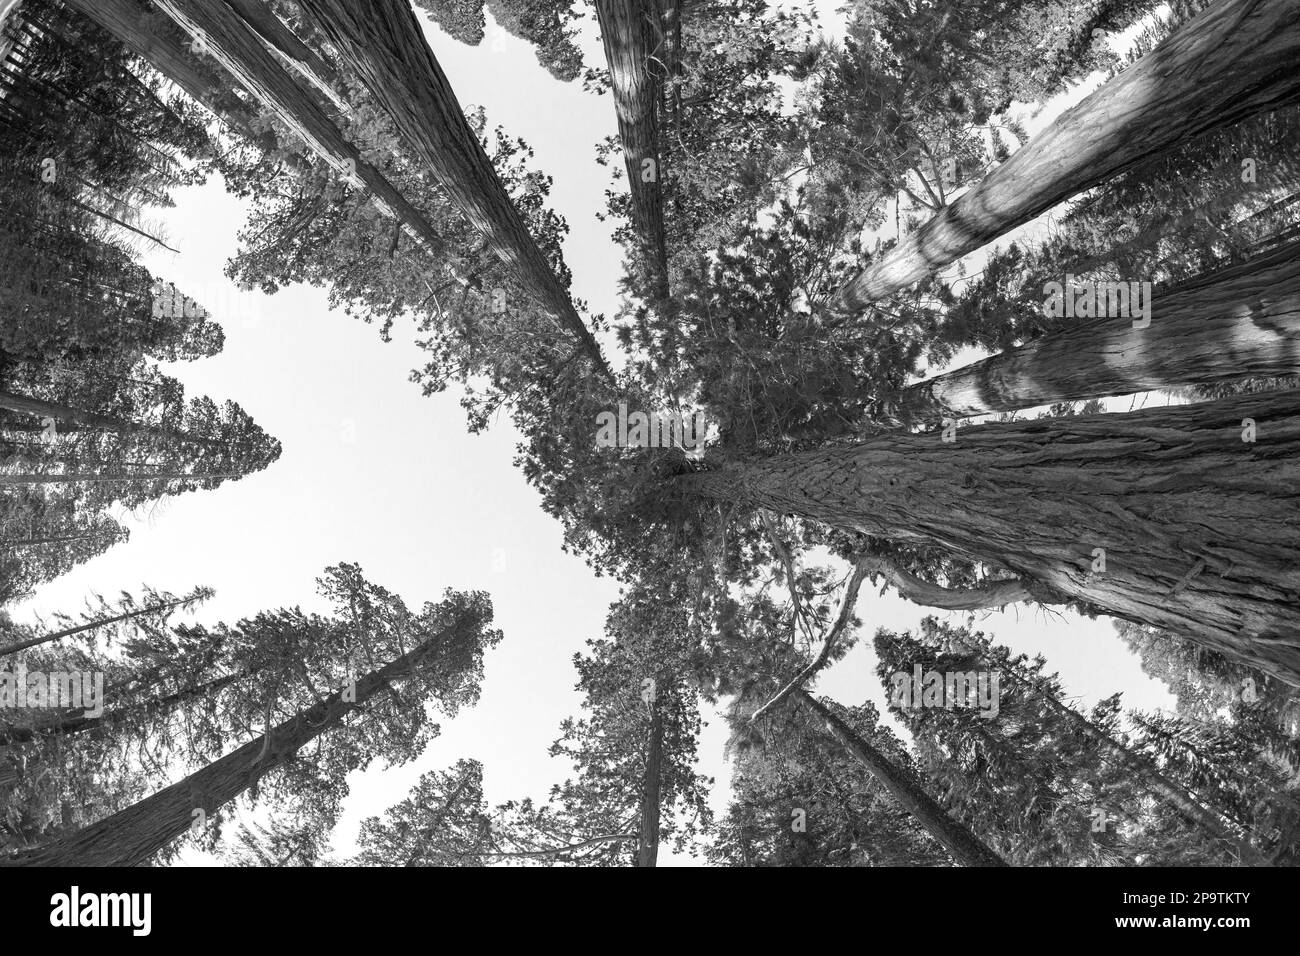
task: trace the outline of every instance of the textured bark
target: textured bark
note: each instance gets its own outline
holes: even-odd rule
[[[667,259],[661,182],[663,171],[660,161],[657,108],[660,98],[660,79],[665,69],[656,22],[658,7],[656,0],[596,0],[595,5],[606,59],[610,75],[631,200],[633,224],[642,242],[647,261],[657,270],[657,294],[662,300],[668,297]],[[653,161],[654,180],[649,182],[643,181],[643,161]]]
[[[271,10],[263,0],[226,0],[227,4],[235,10],[243,20],[340,110],[347,110],[348,106],[336,91],[338,80],[337,71],[291,31]]]
[[[823,704],[800,688],[792,693],[792,698],[824,724],[826,729],[891,795],[906,810],[943,846],[958,864],[968,866],[1007,866],[1005,862],[962,823],[953,817],[933,800],[913,777],[899,768]]]
[[[376,671],[356,680],[354,702],[345,701],[342,689],[277,726],[269,736],[258,737],[180,781],[123,810],[67,836],[0,858],[0,866],[139,866],[189,829],[196,808],[209,815],[247,790],[266,773],[282,765],[307,743],[341,723],[346,714],[355,711],[434,652],[442,642],[435,637]]]
[[[314,99],[303,90],[234,11],[221,2],[200,2],[196,0],[157,0],[157,5],[194,39],[200,41],[237,81],[304,139],[312,151],[341,172],[352,172],[374,194],[380,209],[402,222],[435,258],[451,259],[452,254],[432,224],[378,170],[362,158],[361,153],[345,137]],[[454,261],[451,270],[458,272]]]
[[[1153,791],[1174,806],[1177,810],[1212,836],[1237,850],[1243,861],[1252,865],[1267,865],[1267,860],[1252,844],[1216,813],[1204,805],[1188,790],[1159,771],[1155,765],[1135,754],[1082,715],[1058,701],[1054,696],[1039,689],[1014,671],[1009,671],[1012,678],[1035,694],[1086,736],[1103,747],[1125,769],[1146,781]]]
[[[1062,115],[970,190],[841,287],[828,306],[833,312],[853,312],[932,273],[1078,193],[1203,132],[1227,126],[1294,101],[1300,94],[1300,5],[1293,0],[1218,0],[1151,51]]]
[[[1082,319],[1080,323],[965,367],[912,386],[901,393],[896,413],[899,421],[930,421],[1195,384],[1208,385],[1254,377],[1269,378],[1300,374],[1300,242],[1294,242],[1235,266],[1199,277],[1166,292],[1153,294],[1150,325],[1136,329],[1131,318]]]
[[[350,0],[300,0],[299,7],[312,16],[321,32],[389,116],[413,151],[435,174],[456,206],[487,240],[491,249],[519,278],[536,301],[568,328],[601,373],[612,378],[598,347],[510,199],[467,120],[451,86],[425,39],[408,0],[371,0],[363,5]]]
[[[971,559],[988,561],[1113,615],[1167,629],[1251,664],[1288,683],[1300,685],[1300,390],[1235,396],[1211,403],[1154,408],[1128,413],[977,426],[958,431],[950,444],[937,435],[889,434],[855,446],[835,447],[683,476],[679,482],[686,493],[791,514],[882,537],[937,544]],[[1256,441],[1243,441],[1243,419],[1256,421]],[[1105,549],[1105,569],[1094,570],[1095,549]]]
[[[647,760],[644,772],[641,799],[641,815],[638,839],[637,867],[656,867],[660,828],[663,721],[660,705],[655,701],[648,736]]]

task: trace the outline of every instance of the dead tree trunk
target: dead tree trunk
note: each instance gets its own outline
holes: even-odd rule
[[[763,508],[881,537],[938,544],[971,559],[989,562],[1112,615],[1170,630],[1246,662],[1288,683],[1300,685],[1300,390],[1235,396],[1215,402],[1118,414],[976,426],[949,435],[887,434],[855,446],[827,448],[687,475],[676,481],[687,494]]]
[[[1021,346],[903,390],[895,414],[901,422],[932,421],[1186,385],[1208,385],[1248,378],[1286,377],[1300,373],[1300,242],[1292,242],[1277,250],[1190,281],[1164,293],[1153,294],[1150,324],[1138,327],[1131,318],[1096,318],[1050,333]]]
[[[832,312],[853,312],[914,283],[1070,197],[1195,136],[1286,105],[1300,96],[1300,73],[1293,66],[1300,58],[1300,6],[1292,0],[1218,0],[1136,63],[1128,67],[1061,116],[966,193],[896,245],[888,254],[850,279],[827,304]]]

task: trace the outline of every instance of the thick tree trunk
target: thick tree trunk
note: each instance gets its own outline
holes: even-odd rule
[[[337,92],[338,75],[334,68],[301,40],[271,10],[263,0],[225,0],[246,23],[324,95],[338,110],[345,111],[349,108]]]
[[[660,832],[663,723],[660,703],[656,700],[652,706],[652,714],[648,735],[647,759],[643,779],[641,798],[641,816],[639,832],[637,867],[656,867]]]
[[[1218,0],[1146,55],[1061,116],[966,193],[896,245],[888,254],[856,275],[829,302],[830,311],[854,312],[919,280],[1073,196],[1169,148],[1212,129],[1228,126],[1294,101],[1300,94],[1300,72],[1293,67],[1300,58],[1300,5],[1293,0]]]
[[[931,421],[1194,384],[1208,385],[1254,377],[1267,378],[1300,375],[1300,242],[1292,242],[1279,249],[1153,295],[1150,324],[1138,329],[1131,318],[1097,318],[1046,334],[1026,344],[908,388],[901,393],[896,413],[901,422]]]
[[[668,297],[667,259],[661,183],[663,174],[660,158],[657,109],[660,98],[660,79],[666,71],[667,51],[660,45],[656,25],[659,4],[653,0],[596,0],[595,6],[611,80],[630,193],[633,223],[641,239],[647,263],[657,271],[657,295],[662,300]]]
[[[938,544],[968,558],[990,562],[1116,616],[1165,628],[1253,665],[1288,683],[1300,685],[1300,390],[1235,396],[1211,403],[1145,409],[1131,413],[986,425],[959,430],[950,443],[937,434],[890,434],[851,447],[834,447],[688,475],[677,480],[685,493],[790,514],[873,535]]]
[[[570,330],[601,373],[612,378],[598,347],[510,199],[467,120],[451,86],[426,41],[408,0],[370,0],[365,5],[348,0],[300,0],[299,7],[312,16],[321,32],[388,114],[415,154],[434,172],[456,206],[487,239],[493,252],[516,273],[531,295]]]
[[[888,758],[859,735],[845,722],[819,701],[800,688],[790,695],[815,718],[823,723],[826,729],[894,798],[932,836],[943,846],[958,864],[968,866],[1007,866],[1005,862],[962,823],[954,818],[931,798],[912,776],[894,765]]]
[[[1178,783],[1164,775],[1151,762],[1136,755],[1086,718],[1011,670],[1009,674],[1013,679],[1047,703],[1049,707],[1110,753],[1121,766],[1147,782],[1153,791],[1172,805],[1181,813],[1212,836],[1238,851],[1243,861],[1252,865],[1267,865],[1267,860],[1245,837]]]
[[[156,853],[188,830],[198,808],[209,815],[250,788],[265,774],[283,764],[307,743],[340,724],[345,716],[363,706],[373,696],[390,688],[390,682],[400,679],[442,643],[436,637],[355,682],[354,700],[347,701],[343,689],[276,727],[269,736],[258,737],[188,777],[123,810],[67,836],[0,859],[0,866],[142,866]]]

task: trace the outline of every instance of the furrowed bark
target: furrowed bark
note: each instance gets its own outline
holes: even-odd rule
[[[660,99],[661,78],[665,72],[665,50],[661,47],[655,23],[658,16],[658,4],[650,0],[596,0],[595,7],[611,81],[631,200],[633,223],[641,239],[646,260],[657,270],[657,296],[666,300],[669,292],[661,181],[663,173],[660,161],[657,107]]]
[[[834,447],[686,475],[676,482],[689,495],[763,508],[881,537],[937,544],[968,558],[993,564],[1113,615],[1171,630],[1300,686],[1300,390],[1234,396],[1214,402],[1106,415],[984,425],[961,429],[949,443],[938,434],[887,434],[855,446]]]
[[[827,730],[917,821],[922,827],[944,847],[958,864],[966,866],[1007,866],[1006,862],[964,825],[953,817],[924,792],[920,784],[859,735],[845,722],[819,701],[800,688],[790,695],[814,717],[822,722]]]
[[[520,279],[541,306],[567,327],[604,377],[613,378],[598,347],[517,211],[467,120],[451,86],[426,41],[415,14],[406,0],[370,0],[365,5],[346,0],[300,0],[299,4],[390,117],[414,153],[434,172],[456,206],[487,240],[491,249]]]
[[[1300,242],[1293,242],[1240,264],[1199,277],[1166,292],[1153,292],[1150,325],[1138,329],[1130,317],[1083,319],[1072,327],[1046,334],[1026,344],[903,390],[894,413],[903,422],[932,421],[1187,385],[1209,385],[1249,378],[1275,378],[1300,374]]]
[[[831,312],[854,312],[918,281],[1074,195],[1203,132],[1241,122],[1248,117],[1286,105],[1300,97],[1300,72],[1293,67],[1300,58],[1300,5],[1291,0],[1218,0],[1152,50],[1061,116],[966,193],[845,284],[827,305]]]
[[[227,4],[259,35],[341,111],[348,110],[348,105],[340,96],[336,90],[339,78],[336,70],[299,38],[272,11],[263,0],[226,0]]]
[[[67,836],[0,858],[0,866],[139,866],[190,828],[193,810],[202,809],[209,815],[247,790],[265,774],[283,764],[308,742],[338,725],[347,714],[360,708],[372,697],[386,689],[439,647],[442,638],[436,637],[355,682],[355,701],[345,701],[342,689],[277,726],[268,736],[258,737],[179,782],[123,810]]]

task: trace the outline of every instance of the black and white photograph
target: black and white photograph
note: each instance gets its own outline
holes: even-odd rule
[[[235,886],[233,873],[299,870],[317,886],[364,884],[392,868],[876,868],[891,872],[832,877],[844,889],[954,886],[941,870],[983,867],[973,893],[1106,871],[1112,888],[1071,904],[1118,939],[1156,928],[1249,937],[1253,872],[1300,865],[1300,4],[1295,0],[0,0],[0,878],[44,887],[30,923],[146,937],[168,907],[147,894],[115,893],[114,873],[172,870],[179,885]]]

